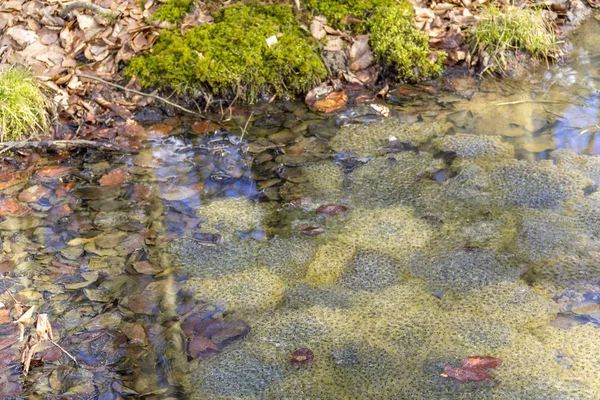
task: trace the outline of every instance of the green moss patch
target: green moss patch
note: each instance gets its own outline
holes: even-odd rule
[[[443,52],[433,52],[429,51],[428,39],[425,33],[417,29],[414,24],[414,17],[412,8],[405,5],[394,5],[385,7],[379,7],[369,22],[370,32],[370,42],[374,52],[382,64],[392,68],[396,73],[397,78],[404,81],[415,82],[436,77],[442,72],[442,62],[445,56]]]
[[[153,16],[152,15],[151,21],[165,21],[173,23],[177,23],[179,21],[191,10],[194,0],[169,0],[161,6]]]
[[[292,96],[306,91],[318,83],[326,76],[326,72],[312,39],[302,32],[290,6],[249,4],[226,7],[215,15],[215,24],[194,27],[184,35],[174,31],[163,30],[151,53],[134,58],[124,73],[129,77],[137,75],[142,86],[147,87],[156,85],[183,93],[194,87],[213,94],[238,96],[243,100],[252,102],[264,92],[276,94],[283,97]],[[277,35],[277,43],[269,47],[265,39]]]
[[[16,67],[0,70],[0,142],[7,140],[17,140],[41,132],[47,131],[49,124],[49,119],[47,111],[47,99],[36,80],[34,74],[29,70]]]
[[[397,2],[394,0],[343,0],[339,1],[331,0],[305,0],[305,6],[316,14],[324,15],[327,19],[329,24],[336,28],[344,28],[350,26],[344,22],[344,17],[353,16],[362,19],[368,18],[376,8],[393,5]],[[367,27],[365,23],[353,23],[352,28],[356,31],[364,31]]]

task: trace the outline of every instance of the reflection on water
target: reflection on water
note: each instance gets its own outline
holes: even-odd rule
[[[597,21],[589,21],[574,42],[574,60],[522,82],[487,80],[467,98],[424,87],[404,86],[387,105],[393,116],[383,119],[380,108],[360,104],[335,117],[319,116],[297,103],[258,106],[244,141],[223,131],[198,135],[189,128],[193,121],[177,121],[173,136],[153,138],[132,154],[109,154],[91,150],[5,157],[0,174],[0,270],[4,273],[0,312],[0,391],[8,398],[64,398],[331,399],[600,399],[600,351],[600,174],[598,135],[598,58]],[[49,341],[38,344],[27,377],[21,374],[17,303],[49,315],[55,342],[74,356],[76,363]],[[461,360],[478,354],[504,360],[480,381],[463,382],[440,375],[446,367],[461,367]]]

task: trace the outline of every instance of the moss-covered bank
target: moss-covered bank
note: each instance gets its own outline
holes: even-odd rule
[[[291,7],[283,5],[260,5],[259,4],[239,5],[224,8],[215,14],[215,24],[203,25],[190,29],[184,36],[175,31],[163,30],[151,53],[133,59],[126,70],[126,76],[137,75],[143,87],[158,85],[175,89],[180,93],[198,88],[206,93],[238,96],[243,100],[253,102],[264,93],[285,96],[292,96],[305,92],[325,78],[326,71],[317,51],[315,42],[304,32],[300,30],[298,22],[294,16]],[[269,45],[266,38],[277,37],[277,43]]]
[[[214,24],[200,25],[182,34],[174,30],[163,30],[151,53],[134,58],[124,72],[127,77],[137,76],[143,87],[157,86],[175,90],[180,94],[187,93],[198,94],[198,90],[211,95],[220,95],[252,102],[261,97],[270,97],[274,94],[280,97],[292,97],[304,93],[321,82],[327,74],[319,53],[319,44],[306,32],[302,31],[290,5],[267,5],[254,2],[224,7],[214,15]],[[430,52],[426,35],[415,27],[413,9],[408,1],[384,0],[355,1],[351,0],[338,1],[310,0],[305,5],[311,13],[325,15],[333,26],[348,26],[355,32],[370,32],[371,46],[381,65],[388,67],[392,75],[403,81],[416,81],[434,78],[442,72],[443,53]],[[173,22],[180,20],[193,4],[188,0],[169,0],[151,19]],[[353,25],[345,25],[345,16],[355,16]]]

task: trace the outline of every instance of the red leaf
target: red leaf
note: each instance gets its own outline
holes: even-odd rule
[[[502,364],[502,360],[501,359],[489,356],[471,356],[462,360],[462,368],[494,368]]]
[[[456,379],[461,382],[474,381],[482,381],[493,380],[493,377],[483,370],[478,368],[454,368],[447,365],[442,372],[441,376],[448,377]]]

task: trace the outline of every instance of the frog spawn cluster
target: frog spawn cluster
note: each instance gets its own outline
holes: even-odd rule
[[[199,363],[188,383],[202,399],[258,398],[275,399],[449,398],[456,399],[594,399],[600,397],[599,370],[600,356],[593,346],[600,338],[600,330],[587,325],[565,330],[547,325],[560,308],[553,298],[566,289],[576,292],[586,285],[600,282],[599,262],[589,258],[599,247],[597,225],[589,222],[599,218],[597,193],[587,194],[585,189],[600,183],[595,167],[599,159],[559,151],[554,161],[530,162],[513,160],[510,147],[496,138],[454,135],[435,140],[429,151],[406,151],[391,155],[378,155],[347,174],[331,160],[305,167],[306,193],[318,202],[342,202],[350,207],[346,213],[320,221],[326,233],[310,238],[293,231],[262,242],[230,233],[236,230],[223,226],[226,242],[221,248],[198,246],[188,240],[173,244],[172,251],[195,278],[188,280],[187,289],[203,298],[221,301],[244,316],[253,330],[244,342],[229,347],[213,359]],[[503,367],[494,372],[497,382],[461,383],[438,376],[443,367],[472,354],[488,354],[504,359]],[[242,230],[269,229],[267,222],[274,220],[286,221],[288,210],[236,200],[235,207],[262,208],[265,213],[251,212],[246,215]],[[312,364],[298,368],[289,362],[289,354],[303,346],[315,352]],[[231,212],[232,199],[210,210],[210,220],[220,220]],[[292,212],[307,220],[318,221],[313,209]],[[435,156],[448,150],[457,154],[452,162]],[[364,131],[387,129],[385,123],[363,127]],[[445,179],[436,179],[435,172],[446,170]],[[475,152],[468,152],[460,146],[474,147]]]

